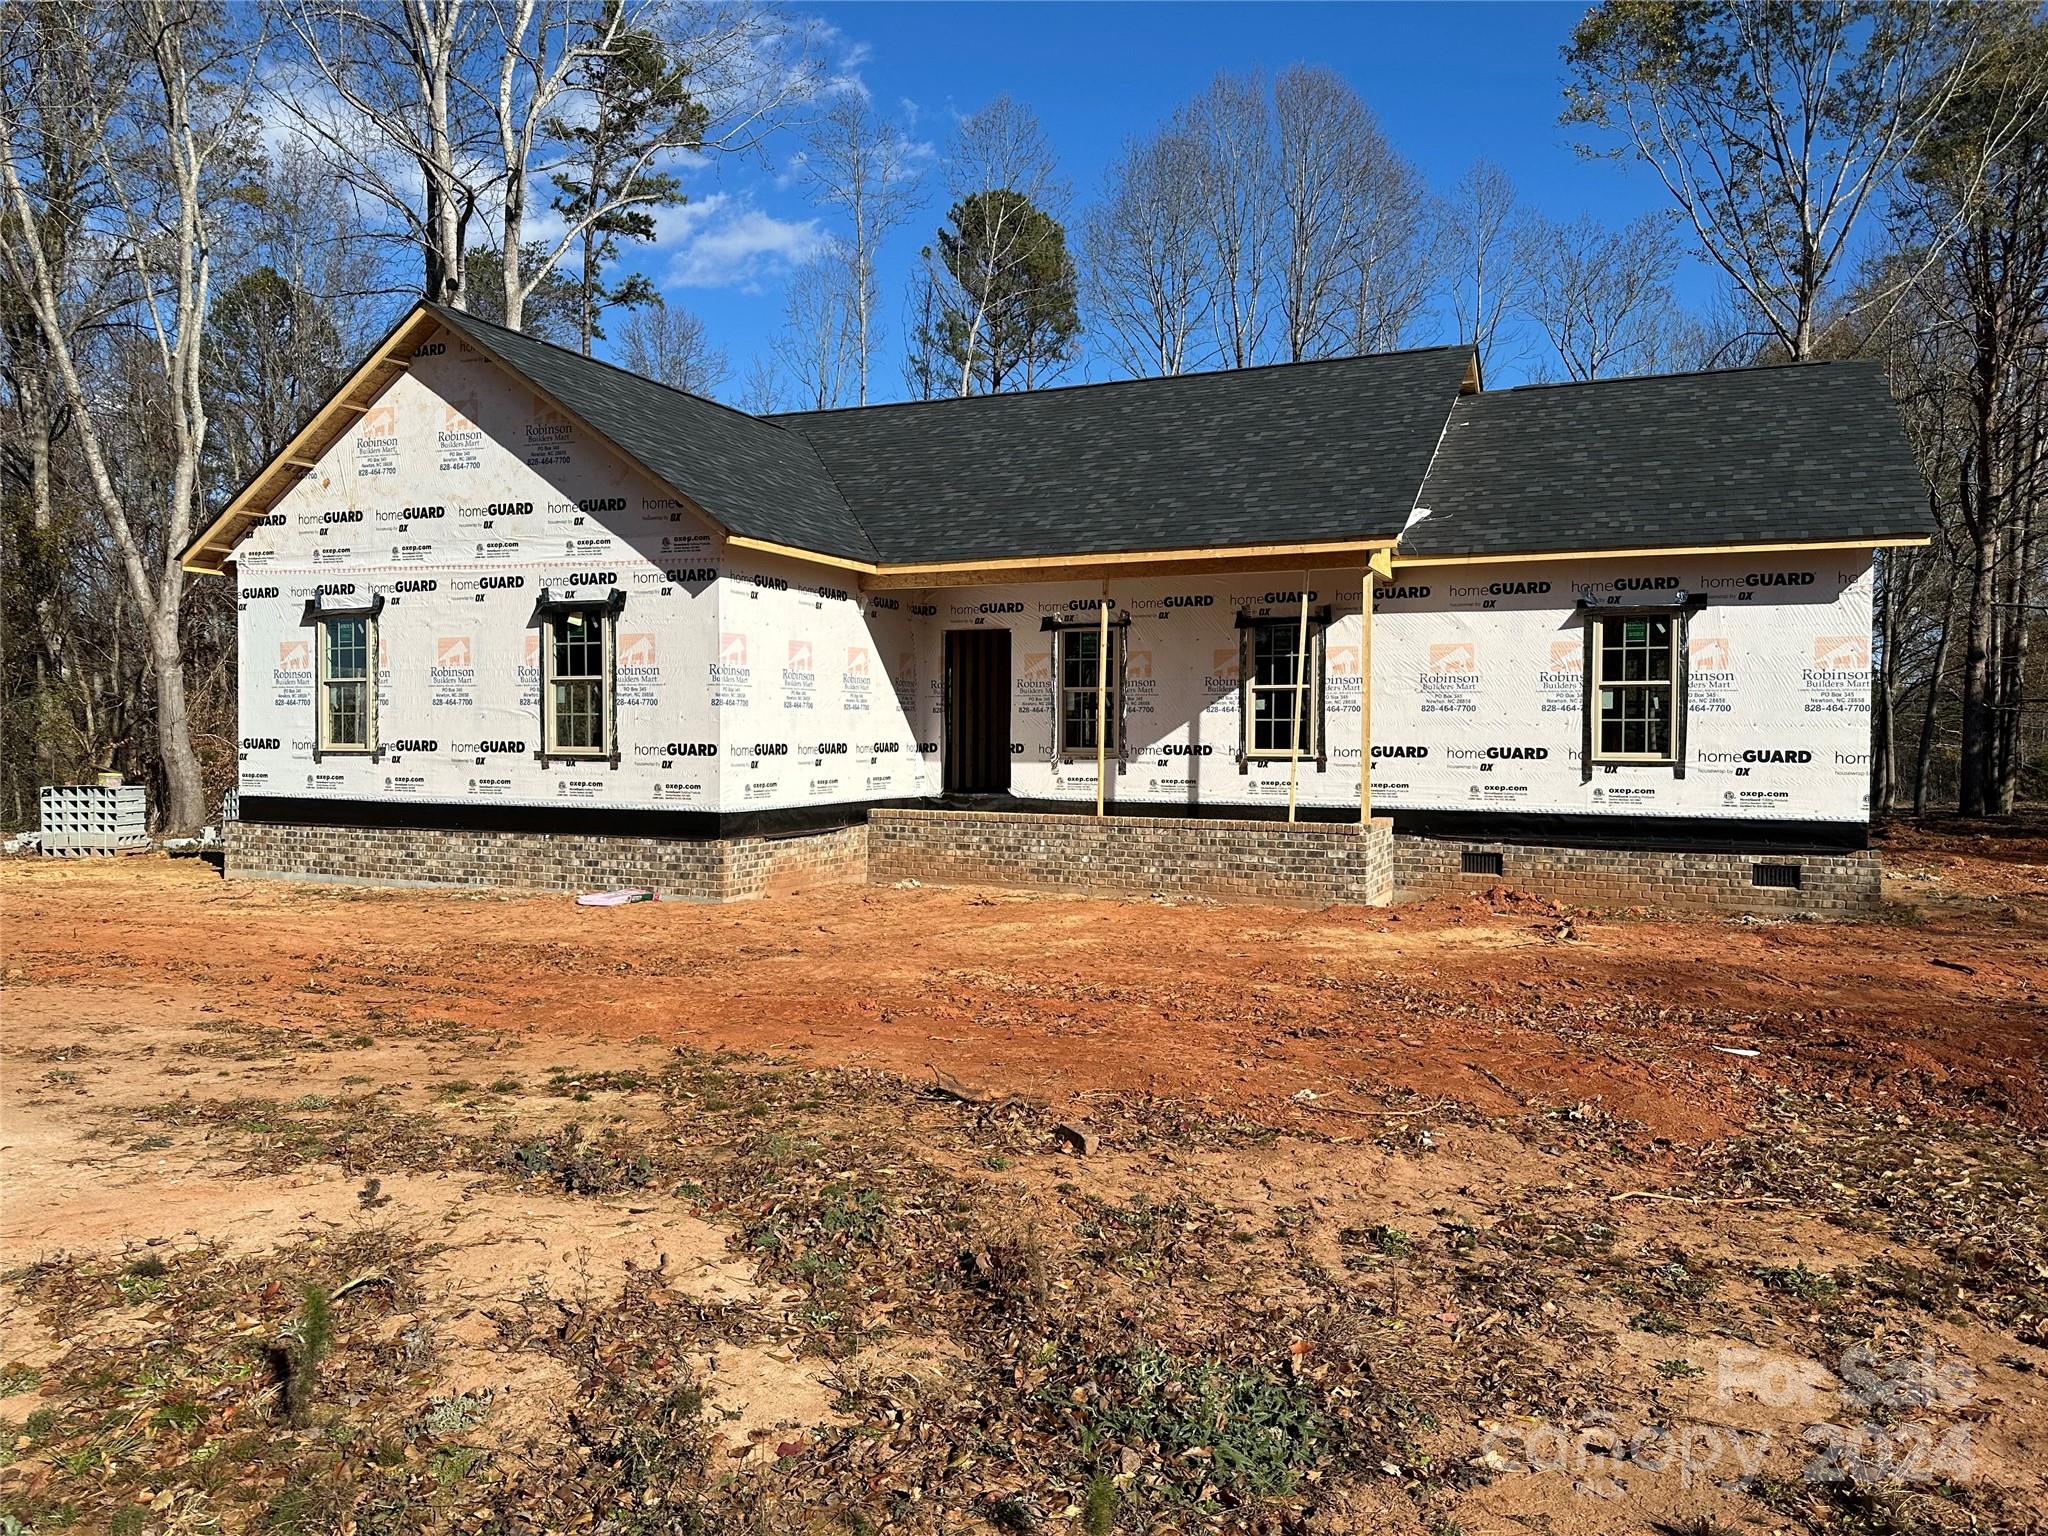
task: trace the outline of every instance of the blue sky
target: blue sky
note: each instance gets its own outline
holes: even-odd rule
[[[1360,93],[1392,141],[1438,190],[1447,190],[1476,157],[1505,168],[1525,201],[1555,220],[1589,213],[1612,225],[1667,204],[1652,172],[1629,162],[1581,159],[1559,126],[1563,45],[1583,6],[1571,4],[849,4],[811,9],[824,22],[827,57],[894,113],[915,113],[914,135],[941,153],[955,120],[1005,90],[1037,112],[1073,191],[1073,216],[1095,195],[1107,164],[1127,136],[1150,131],[1218,72],[1307,61],[1336,70]],[[664,286],[668,299],[702,315],[733,366],[723,394],[737,396],[748,359],[767,348],[781,317],[787,262],[830,223],[779,170],[797,143],[785,137],[762,160],[729,159],[690,175],[694,207],[664,218],[663,242],[627,256]],[[901,296],[916,253],[945,217],[942,187],[928,177],[929,204],[886,251],[882,275],[885,338],[876,369],[877,391],[888,398],[898,394]],[[1705,304],[1718,289],[1713,273],[1693,262],[1679,279],[1687,303]],[[1113,375],[1104,361],[1085,356],[1068,381]]]

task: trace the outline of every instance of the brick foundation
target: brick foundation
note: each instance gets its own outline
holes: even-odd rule
[[[421,828],[375,828],[232,822],[226,826],[225,871],[229,876],[266,876],[372,884],[441,885],[583,891],[624,887],[652,888],[665,899],[729,901],[777,891],[862,881],[867,873],[867,827],[859,825],[803,835],[717,839],[676,839]]]
[[[1640,906],[1660,910],[1789,915],[1848,916],[1872,912],[1881,901],[1881,865],[1875,850],[1816,853],[1737,853],[1720,851],[1566,847],[1399,835],[1393,839],[1394,882],[1399,901],[1463,893],[1500,883],[1570,904],[1602,909]],[[1754,878],[1757,865],[1794,866],[1799,870],[1797,888],[1758,886]],[[1465,873],[1462,866],[1466,852],[1500,857],[1500,873]]]
[[[226,830],[226,873],[376,884],[419,884],[577,891],[642,885],[670,899],[730,901],[772,892],[868,880],[1011,886],[1077,893],[1172,894],[1255,902],[1379,904],[1480,890],[1497,883],[1585,907],[1851,917],[1875,910],[1881,898],[1881,867],[1876,852],[1778,853],[1575,847],[1399,835],[1383,820],[1362,835],[1355,825],[1183,818],[877,809],[867,824],[779,838],[671,839],[574,834],[230,822]],[[1795,866],[1799,883],[1792,888],[1755,885],[1756,865]],[[1500,873],[1463,871],[1466,853],[1498,856]]]
[[[1357,826],[1141,816],[1103,819],[1080,815],[879,809],[870,813],[870,879],[883,885],[910,878],[937,883],[1018,886],[1078,893],[1159,893],[1270,902],[1386,904],[1392,893],[1391,823],[1376,820],[1364,833]]]

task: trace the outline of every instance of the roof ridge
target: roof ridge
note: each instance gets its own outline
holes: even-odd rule
[[[1356,364],[1435,353],[1472,351],[1470,343],[1449,343],[1343,356],[1272,362],[1236,367],[1198,370],[1168,375],[1148,375],[1129,378],[1094,380],[1023,390],[965,395],[950,395],[924,400],[881,401],[862,404],[770,413],[754,418],[777,425],[793,418],[844,415],[906,408],[958,406],[970,402],[1034,398],[1140,385],[1159,385],[1283,370],[1342,364]]]
[[[1615,375],[1585,380],[1573,379],[1523,383],[1500,390],[1480,392],[1495,398],[1548,390],[1564,390],[1620,384],[1640,384],[1682,379],[1799,371],[1840,365],[1883,366],[1876,358],[1851,357],[1807,359],[1745,364],[1726,367]]]

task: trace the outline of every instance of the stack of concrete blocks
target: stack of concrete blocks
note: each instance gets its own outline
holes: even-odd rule
[[[124,853],[148,848],[147,792],[143,786],[56,785],[40,789],[40,843],[45,855],[76,856]]]

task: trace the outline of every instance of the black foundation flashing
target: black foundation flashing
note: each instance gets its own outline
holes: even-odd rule
[[[628,809],[590,805],[461,804],[420,801],[321,800],[244,794],[240,818],[248,823],[537,833],[697,840],[801,835],[859,824],[875,809],[927,809],[1089,817],[1093,804],[996,795],[967,795],[897,799],[727,813]],[[1747,853],[1825,853],[1861,850],[1869,846],[1868,826],[1859,822],[1727,821],[1695,818],[1609,817],[1488,812],[1388,811],[1396,835],[1499,844]],[[1285,805],[1237,805],[1126,802],[1111,805],[1113,816],[1284,822]],[[1307,823],[1357,825],[1355,808],[1298,807],[1297,820]]]

